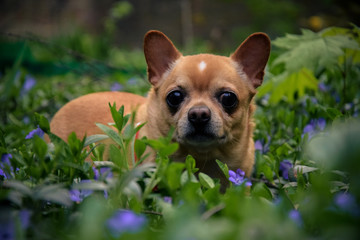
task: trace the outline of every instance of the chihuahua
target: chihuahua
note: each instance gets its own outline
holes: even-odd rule
[[[173,141],[179,144],[178,150],[171,158],[176,161],[184,161],[187,155],[192,155],[196,160],[197,167],[203,172],[224,182],[224,177],[215,160],[217,159],[228,165],[229,169],[235,170],[239,168],[245,171],[246,176],[250,176],[254,162],[254,154],[253,129],[255,125],[252,118],[255,107],[253,98],[256,93],[256,88],[262,84],[264,72],[270,53],[270,39],[265,33],[255,33],[249,36],[236,50],[230,57],[226,57],[208,54],[202,54],[187,56],[183,56],[166,36],[161,31],[150,31],[145,35],[144,44],[144,51],[148,73],[148,79],[152,86],[147,98],[125,92],[102,92],[89,94],[73,100],[60,109],[53,118],[50,126],[52,132],[65,140],[72,131],[79,137],[102,133],[95,123],[106,123],[113,122],[108,104],[116,102],[117,107],[123,105],[127,114],[137,106],[136,122],[147,124],[139,130],[139,137],[145,136],[151,139],[167,136],[171,128],[175,129],[173,137]]]

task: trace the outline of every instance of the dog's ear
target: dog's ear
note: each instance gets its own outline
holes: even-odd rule
[[[181,53],[178,51],[169,38],[166,37],[166,35],[159,31],[150,31],[145,35],[144,42],[144,52],[148,68],[148,76],[149,80],[152,85],[156,85],[159,81],[164,73],[169,69],[172,63],[176,61],[180,56],[181,58]]]
[[[230,57],[239,64],[244,72],[248,77],[255,89],[262,84],[264,75],[264,70],[268,60],[270,53],[271,45],[269,37],[264,33],[254,33],[247,38]]]

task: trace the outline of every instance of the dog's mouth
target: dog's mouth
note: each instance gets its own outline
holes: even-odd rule
[[[215,147],[221,145],[225,143],[227,138],[226,135],[223,135],[219,136],[212,132],[206,131],[192,131],[186,133],[185,136],[180,137],[182,136],[177,135],[177,141],[181,144],[189,146],[196,148],[203,149]]]

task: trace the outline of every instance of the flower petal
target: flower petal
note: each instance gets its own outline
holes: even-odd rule
[[[235,178],[236,178],[236,173],[234,171],[230,170],[229,171],[229,176]]]
[[[230,181],[235,184],[238,184],[238,182],[236,178],[232,177],[230,177],[229,180]]]
[[[258,141],[255,141],[255,150],[258,150],[262,152],[263,150],[263,146],[260,140],[256,140]]]
[[[107,226],[113,236],[118,237],[123,233],[126,232],[132,232],[134,233],[139,231],[143,228],[146,223],[146,219],[144,215],[139,215],[129,210],[119,210],[115,212],[115,213],[107,222]]]
[[[40,136],[38,137],[43,137],[44,133],[40,127],[38,125],[38,127],[30,132],[25,138],[26,139],[31,139],[36,135]]]
[[[240,169],[237,169],[236,171],[237,175],[241,177],[242,179],[245,175],[245,172]]]

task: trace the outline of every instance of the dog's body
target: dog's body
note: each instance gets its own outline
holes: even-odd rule
[[[151,139],[167,135],[171,127],[175,128],[173,140],[179,143],[179,150],[171,157],[176,161],[184,161],[187,155],[192,155],[196,160],[199,169],[213,177],[222,178],[224,177],[214,160],[218,159],[227,164],[229,168],[235,170],[239,168],[245,171],[248,177],[251,173],[254,161],[254,143],[252,137],[253,128],[252,115],[254,110],[253,97],[256,92],[255,88],[261,85],[270,50],[270,40],[265,34],[259,33],[251,35],[229,58],[208,54],[202,54],[190,56],[182,56],[169,39],[159,31],[151,31],[145,36],[144,49],[145,55],[148,66],[148,75],[152,88],[149,93],[147,99],[130,93],[108,92],[89,94],[74,100],[63,107],[54,117],[51,123],[51,131],[62,138],[67,140],[67,135],[75,131],[78,137],[95,134],[102,133],[94,123],[101,123],[106,124],[112,121],[108,103],[116,102],[118,106],[125,105],[125,111],[129,112],[137,107],[136,121],[147,124],[140,130],[139,137],[146,136]]]

